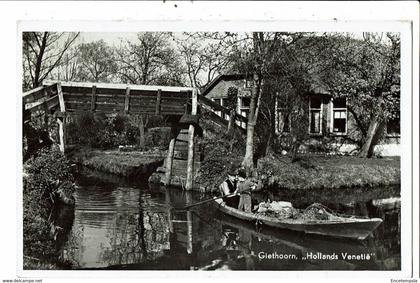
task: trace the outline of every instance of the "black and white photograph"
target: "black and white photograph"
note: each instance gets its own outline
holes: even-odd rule
[[[155,5],[155,15],[147,18],[147,8],[133,12],[128,9],[125,17],[99,21],[101,11],[111,14],[113,3],[89,3],[81,13],[89,10],[95,15],[85,20],[59,20],[48,6],[38,8],[50,16],[30,18],[23,16],[14,23],[15,55],[16,119],[6,118],[16,129],[15,203],[13,214],[17,233],[9,259],[15,260],[16,275],[2,277],[3,282],[41,282],[50,278],[95,277],[140,278],[181,276],[222,280],[239,276],[258,281],[286,278],[343,276],[350,280],[365,277],[385,278],[385,283],[418,276],[418,215],[418,180],[414,178],[418,164],[418,104],[418,84],[413,85],[418,69],[412,61],[419,56],[413,50],[413,22],[376,18],[343,20],[341,10],[328,19],[307,14],[305,8],[286,8],[299,16],[281,18],[275,8],[283,5],[271,2],[274,13],[267,8],[256,9],[256,16],[234,9],[234,3],[221,3],[211,12],[209,3],[163,1]],[[114,6],[116,15],[121,13],[126,4]],[[375,15],[374,10],[365,10],[362,15]],[[174,10],[178,17],[163,16]],[[148,7],[134,2],[131,7]],[[237,5],[250,7],[251,2]],[[184,12],[191,20],[182,18]],[[5,192],[4,200],[11,200]]]
[[[23,269],[200,270],[396,270],[401,269],[400,133],[400,34],[392,32],[162,32],[114,33],[60,32],[22,32],[23,88]]]

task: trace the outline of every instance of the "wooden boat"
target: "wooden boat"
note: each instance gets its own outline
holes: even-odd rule
[[[334,237],[362,240],[366,238],[382,223],[382,219],[378,218],[362,218],[354,216],[347,216],[342,215],[334,217],[334,220],[318,220],[314,221],[294,219],[281,219],[259,214],[245,212],[229,206],[221,199],[215,199],[214,201],[220,211],[236,218],[243,220],[261,224],[275,228],[284,229],[302,232],[309,234],[313,234],[324,235]]]

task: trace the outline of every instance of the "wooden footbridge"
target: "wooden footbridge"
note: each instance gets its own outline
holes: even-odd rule
[[[200,160],[199,150],[195,142],[195,136],[200,132],[199,117],[201,113],[206,112],[206,117],[212,121],[222,126],[228,126],[228,116],[230,111],[209,99],[199,95],[198,90],[194,88],[184,87],[97,83],[64,82],[56,81],[47,81],[41,86],[24,93],[22,102],[24,123],[29,122],[34,115],[44,115],[46,124],[50,115],[54,115],[58,124],[60,150],[64,153],[66,146],[66,117],[79,113],[87,112],[108,114],[118,113],[128,115],[139,115],[144,114],[165,116],[172,126],[172,133],[167,156],[164,164],[163,181],[164,185],[170,185],[174,180],[173,176],[177,176],[179,181],[189,191],[193,186],[194,175],[199,168]],[[245,122],[247,118],[237,115],[238,122]],[[239,125],[233,124],[241,130],[245,131]]]

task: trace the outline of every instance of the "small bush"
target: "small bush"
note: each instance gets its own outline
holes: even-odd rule
[[[68,134],[71,142],[81,145],[86,145],[93,148],[108,149],[116,148],[120,145],[134,145],[139,144],[140,136],[140,129],[139,129],[137,116],[129,117],[121,115],[117,115],[108,117],[104,116],[96,116],[92,113],[83,113],[67,126]],[[145,140],[148,146],[152,147],[165,145],[169,144],[166,132],[157,132],[151,128],[154,124],[164,123],[160,117],[148,117],[144,119],[152,132],[146,132]]]
[[[36,128],[28,122],[23,128],[24,135],[23,142],[22,147],[23,145],[23,160],[24,162],[34,155],[36,155],[39,150],[43,148],[48,148],[52,145],[52,141],[49,136],[48,132],[43,129]]]
[[[157,146],[158,147],[165,147],[165,148],[169,145],[171,137],[171,128],[167,127],[157,127],[155,128],[151,128],[147,131],[145,139],[146,145],[146,146],[151,147]]]
[[[244,139],[239,136],[229,136],[223,132],[215,132],[211,135],[206,135],[209,137],[201,139],[200,146],[205,157],[201,164],[196,180],[197,183],[208,191],[212,191],[227,178],[228,173],[230,173],[240,167],[241,162],[244,155]]]
[[[53,193],[57,186],[56,179],[61,182],[74,180],[70,170],[70,164],[62,153],[57,149],[49,149],[45,148],[40,150],[37,156],[33,156],[25,165],[26,175],[23,181],[23,241],[24,255],[32,257],[48,259],[55,256],[55,251],[54,236],[50,233],[51,225],[51,213],[54,200]],[[68,192],[70,195],[74,192]]]

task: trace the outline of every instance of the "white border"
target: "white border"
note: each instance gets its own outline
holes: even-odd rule
[[[8,85],[4,85],[3,93],[15,93],[18,98],[20,93],[20,67],[10,54],[20,55],[20,37],[16,38],[16,20],[26,20],[18,25],[20,30],[37,27],[37,30],[52,29],[56,30],[111,31],[166,30],[180,31],[195,30],[229,30],[233,31],[262,30],[269,26],[271,30],[300,31],[345,31],[349,29],[362,31],[403,31],[402,36],[402,110],[402,180],[402,272],[313,271],[297,272],[225,272],[221,273],[187,272],[109,271],[105,272],[65,271],[25,271],[20,274],[34,278],[58,277],[69,276],[120,278],[139,276],[148,278],[155,277],[199,278],[204,279],[245,276],[249,279],[256,279],[285,277],[298,280],[302,278],[321,278],[325,279],[337,277],[346,278],[352,281],[356,278],[369,277],[396,278],[411,277],[411,166],[413,157],[414,172],[418,173],[418,83],[416,79],[413,90],[411,86],[410,67],[413,61],[418,63],[418,3],[400,1],[398,2],[355,2],[351,3],[299,2],[295,3],[287,2],[244,3],[232,2],[203,3],[193,2],[140,3],[132,2],[63,2],[36,2],[0,3],[1,25],[9,46],[2,46],[1,58],[7,68],[1,67],[1,76]],[[14,166],[8,165],[5,176],[17,176],[16,180],[11,180],[9,187],[21,188],[21,155],[16,159],[8,148],[20,148],[21,134],[11,122],[7,129],[18,138],[11,143],[1,146],[7,150],[3,154]],[[17,215],[6,222],[12,227],[18,227],[18,237],[9,237],[0,244],[2,249],[14,255],[14,248],[8,241],[22,243],[21,228],[17,220],[21,219],[21,212],[18,205]],[[413,249],[415,254],[414,267],[414,276],[418,278],[418,217],[414,227],[416,232]],[[11,215],[16,205],[3,197],[2,202],[3,215]],[[414,180],[414,215],[418,216],[418,176]],[[12,256],[7,259],[1,258],[1,270],[14,270]],[[20,100],[17,101],[17,109],[5,109],[2,121],[10,121],[10,110],[20,114]],[[411,142],[411,130],[407,127],[413,115],[414,121],[414,148]],[[414,52],[411,58],[411,32],[406,28],[412,25],[414,33]],[[415,78],[418,78],[418,65],[414,64],[413,69]],[[114,22],[100,22],[96,20],[117,20]],[[411,91],[414,91],[413,104],[411,104]],[[6,279],[14,279],[17,275],[9,275]],[[18,271],[21,271],[22,262],[18,262]],[[22,117],[16,115],[18,126]],[[50,22],[28,21],[28,20],[47,20]],[[415,108],[412,115],[408,110]],[[9,105],[16,105],[13,99]],[[140,19],[148,21],[135,22]],[[91,21],[79,21],[87,19]]]

